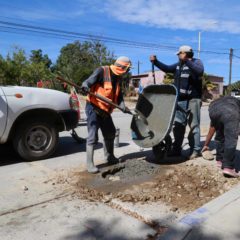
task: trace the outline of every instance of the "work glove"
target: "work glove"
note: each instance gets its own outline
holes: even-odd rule
[[[124,107],[123,112],[128,114],[132,114],[131,110],[127,107],[125,105],[125,109]]]
[[[150,55],[150,60],[151,62],[155,62],[157,59],[156,55]]]
[[[122,110],[123,113],[126,113],[131,114],[131,112],[129,108],[125,106],[125,104],[123,100],[119,103],[119,106]]]
[[[85,96],[90,92],[90,88],[88,87],[86,83],[83,83],[81,87],[81,91],[84,96]]]

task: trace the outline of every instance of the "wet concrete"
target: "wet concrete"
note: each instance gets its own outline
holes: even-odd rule
[[[188,212],[193,210],[225,192],[233,185],[237,183],[236,179],[225,180],[221,175],[222,174],[211,167],[204,166],[193,163],[183,163],[176,165],[160,165],[148,162],[143,159],[132,159],[123,163],[101,169],[101,173],[95,175],[81,172],[76,173],[70,177],[69,182],[73,182],[74,188],[79,197],[93,201],[97,201],[110,202],[114,199],[118,199],[124,202],[141,203],[161,201],[171,208],[173,212],[177,211]]]
[[[157,164],[147,162],[143,159],[133,159],[122,163],[101,169],[101,173],[95,175],[85,174],[81,174],[79,181],[83,185],[89,188],[106,193],[118,193],[130,188],[135,185],[139,185],[149,181],[154,181],[155,176],[164,175],[167,171],[171,171],[172,167],[170,166],[161,166]]]

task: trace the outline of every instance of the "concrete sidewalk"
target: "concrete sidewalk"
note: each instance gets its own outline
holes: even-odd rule
[[[182,218],[178,223],[174,225],[162,236],[157,239],[161,240],[240,240],[240,230],[239,226],[240,222],[240,184],[235,187],[229,191],[198,209]]]

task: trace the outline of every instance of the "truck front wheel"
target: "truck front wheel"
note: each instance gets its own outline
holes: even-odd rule
[[[55,126],[49,122],[45,120],[32,119],[18,125],[16,133],[13,139],[13,144],[16,151],[22,158],[29,161],[34,160],[38,160],[46,158],[53,154],[56,149],[58,142],[58,132]]]

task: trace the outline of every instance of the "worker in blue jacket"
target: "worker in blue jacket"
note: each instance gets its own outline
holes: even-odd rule
[[[193,58],[194,54],[193,49],[189,46],[181,46],[176,54],[177,54],[178,58],[178,62],[171,65],[167,65],[159,61],[155,55],[150,55],[150,61],[161,70],[167,73],[174,73],[174,85],[176,86],[178,93],[178,100],[176,113],[174,123],[173,133],[175,139],[169,156],[181,156],[182,145],[187,124],[189,125],[190,131],[188,137],[190,148],[190,154],[189,158],[193,159],[201,155],[200,136],[200,114],[202,91],[202,78],[204,71],[203,62],[199,59]]]

